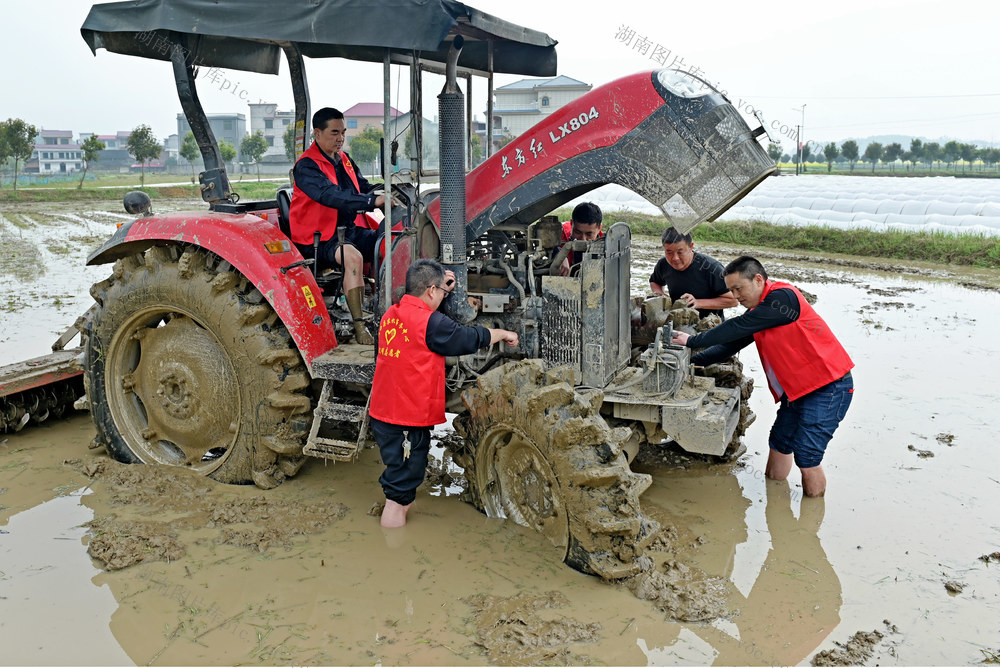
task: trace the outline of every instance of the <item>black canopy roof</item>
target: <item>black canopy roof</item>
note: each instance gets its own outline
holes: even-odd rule
[[[116,53],[170,61],[169,39],[183,44],[195,65],[277,74],[282,43],[296,43],[304,56],[315,58],[335,57],[382,62],[386,49],[407,56],[419,50],[421,58],[443,63],[452,37],[462,35],[465,41],[458,66],[488,72],[488,42],[493,41],[493,72],[549,77],[556,74],[555,41],[546,34],[514,24],[451,0],[227,0],[133,0],[94,5],[80,31],[93,52],[100,48]]]

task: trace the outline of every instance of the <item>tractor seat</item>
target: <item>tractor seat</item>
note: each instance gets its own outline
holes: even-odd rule
[[[290,237],[290,205],[292,193],[292,186],[286,186],[277,190],[276,197],[278,208],[278,220],[279,228],[285,236]]]

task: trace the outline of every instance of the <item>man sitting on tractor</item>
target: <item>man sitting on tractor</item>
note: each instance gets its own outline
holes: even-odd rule
[[[360,173],[357,165],[343,149],[347,127],[342,112],[334,108],[324,107],[313,114],[312,123],[315,140],[296,162],[293,172],[294,185],[290,209],[291,239],[305,258],[314,258],[314,233],[320,232],[317,262],[317,269],[341,266],[344,270],[343,287],[349,309],[354,320],[355,337],[358,343],[371,345],[375,342],[364,325],[362,308],[363,290],[363,263],[373,261],[377,232],[357,222],[362,213],[384,206],[384,196],[371,194],[372,187]],[[338,223],[345,225],[345,244],[340,248],[336,236]]]

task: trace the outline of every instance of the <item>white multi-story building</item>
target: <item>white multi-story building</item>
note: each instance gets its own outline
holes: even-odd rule
[[[258,131],[262,132],[268,144],[268,150],[261,159],[261,163],[290,163],[285,151],[284,134],[289,126],[294,124],[295,110],[279,111],[275,103],[250,103],[250,123],[249,134],[254,134]]]
[[[83,152],[79,144],[73,141],[73,131],[47,130],[42,129],[36,140],[35,150],[26,165],[26,171],[36,172],[40,174],[51,174],[76,172],[83,169]]]
[[[525,79],[494,89],[493,131],[494,147],[498,144],[504,136],[517,137],[559,108],[590,91],[593,86],[563,75],[552,78],[540,79]]]

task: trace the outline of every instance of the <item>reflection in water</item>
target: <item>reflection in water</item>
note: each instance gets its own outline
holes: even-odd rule
[[[710,625],[698,624],[685,625],[679,634],[673,625],[640,634],[639,646],[651,664],[794,665],[808,658],[839,623],[842,600],[841,584],[817,535],[825,514],[825,499],[802,498],[799,489],[791,490],[787,481],[771,481],[755,475],[735,475],[725,467],[693,464],[685,470],[656,466],[641,454],[632,467],[651,473],[655,481],[643,497],[643,507],[665,526],[674,527],[676,534],[670,554],[657,557],[677,560],[731,583],[727,606],[733,617],[715,619]]]
[[[81,541],[86,530],[81,524],[93,519],[93,512],[79,502],[83,489],[72,494],[57,497],[13,516],[3,529],[0,544],[0,601],[0,635],[3,639],[3,665],[131,665],[131,661],[111,635],[108,623],[118,605],[108,587],[95,585],[90,579],[99,572],[92,564]]]
[[[407,539],[407,525],[401,527],[393,528],[378,527],[385,540],[386,547],[391,550],[397,550],[406,546],[409,542]]]
[[[767,500],[766,519],[771,541],[771,548],[747,597],[735,594],[740,614],[733,620],[738,628],[738,638],[729,643],[716,643],[721,651],[719,664],[744,662],[757,664],[788,665],[797,663],[808,657],[840,622],[841,584],[823,549],[818,534],[825,510],[825,499],[802,498],[799,519],[794,517],[788,482],[766,480],[765,484]]]

